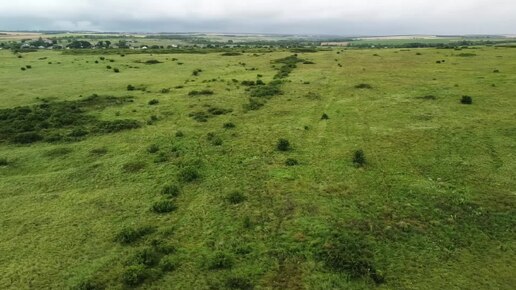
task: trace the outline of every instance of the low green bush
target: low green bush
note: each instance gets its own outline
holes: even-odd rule
[[[152,205],[151,209],[153,212],[162,214],[163,213],[169,213],[176,210],[177,208],[175,204],[172,201],[168,200],[163,200],[161,201],[156,202]]]
[[[276,146],[277,150],[282,151],[287,151],[291,150],[291,146],[289,141],[287,139],[281,138],[280,138],[277,143]]]
[[[132,227],[128,227],[124,228],[116,235],[115,240],[116,241],[120,243],[125,245],[134,243],[138,241],[145,236],[151,234],[155,232],[155,227],[145,226],[143,227],[134,228]]]

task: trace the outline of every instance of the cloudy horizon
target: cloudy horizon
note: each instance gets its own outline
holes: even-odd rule
[[[280,2],[269,0],[234,1],[230,0],[180,0],[170,1],[148,0],[79,0],[75,1],[53,0],[21,0],[8,2],[2,0],[0,7],[0,31],[43,30],[67,30],[125,32],[193,32],[238,33],[313,34],[342,35],[401,35],[422,34],[433,35],[496,34],[516,34],[516,18],[512,15],[516,10],[516,2],[508,0],[435,1],[417,0],[367,0],[359,1],[302,0],[296,1],[288,0]]]

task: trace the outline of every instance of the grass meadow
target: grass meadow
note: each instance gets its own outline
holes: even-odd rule
[[[489,289],[514,289],[516,265],[516,178],[516,48],[479,47],[465,50],[433,49],[330,50],[293,56],[289,50],[225,55],[221,53],[185,54],[72,55],[51,51],[14,54],[6,50],[0,51],[0,289]],[[32,113],[48,123],[45,128],[28,124]],[[74,112],[69,123],[56,123],[60,112]],[[41,138],[21,139],[17,135],[36,130]],[[129,120],[139,126],[105,129]],[[460,103],[463,96],[471,96],[472,104]]]

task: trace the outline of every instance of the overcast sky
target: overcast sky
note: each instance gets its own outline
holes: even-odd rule
[[[516,0],[0,0],[0,30],[81,30],[147,32],[211,32],[276,33],[362,35],[415,34],[516,34]]]

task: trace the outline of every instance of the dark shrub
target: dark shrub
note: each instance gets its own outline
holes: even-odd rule
[[[168,161],[168,156],[163,152],[161,152],[155,157],[154,162],[155,163],[162,163]]]
[[[254,286],[249,278],[245,277],[235,276],[233,277],[226,278],[225,285],[228,289],[251,290],[254,289]]]
[[[192,182],[200,178],[200,174],[198,172],[196,168],[192,167],[185,167],[187,168],[183,168],[178,174],[178,179],[183,182]]]
[[[81,282],[72,288],[72,290],[103,290],[107,287],[100,282],[92,280],[87,280]]]
[[[7,158],[0,158],[0,166],[5,166],[9,165],[9,160],[8,162]]]
[[[199,122],[207,122],[209,117],[211,116],[207,113],[203,111],[196,111],[198,112],[193,112],[188,115],[191,117],[195,120]]]
[[[213,115],[224,115],[232,112],[233,111],[232,109],[228,109],[213,107],[212,107],[207,110],[207,111]]]
[[[172,201],[167,200],[163,200],[154,203],[151,208],[152,211],[156,213],[168,213],[176,210],[177,208]]]
[[[15,143],[24,144],[28,144],[36,142],[42,140],[43,138],[42,136],[36,133],[32,132],[23,132],[25,133],[20,133],[14,136],[13,141]]]
[[[353,164],[357,167],[362,167],[365,165],[366,161],[365,155],[362,149],[358,149],[360,150],[356,150],[353,155]]]
[[[299,163],[296,159],[290,158],[289,158],[285,161],[285,165],[290,166],[295,166],[299,164]]]
[[[174,271],[177,267],[176,262],[170,257],[163,257],[165,258],[161,259],[159,266],[162,271],[165,272],[169,272]]]
[[[127,88],[128,91],[133,91],[137,88],[136,87],[132,85],[128,85]]]
[[[238,191],[234,191],[229,194],[228,194],[226,198],[229,203],[234,204],[238,204],[244,202],[246,199],[245,195]]]
[[[193,96],[206,95],[213,95],[214,93],[213,91],[208,89],[203,89],[205,90],[197,91],[195,90],[188,93],[189,96]]]
[[[362,83],[360,84],[355,85],[355,88],[360,89],[372,89],[372,86],[370,84]]]
[[[276,146],[277,150],[282,151],[287,151],[291,150],[291,146],[288,140],[281,138],[278,141]]]
[[[145,64],[157,64],[161,63],[160,61],[153,59],[145,61]]]
[[[329,116],[325,113],[321,116],[321,120],[328,120],[329,118]]]
[[[26,65],[27,70],[28,69],[31,69],[33,67],[30,65]]]
[[[266,85],[262,85],[251,88],[250,92],[250,96],[259,98],[270,97],[282,94],[282,92],[280,88],[280,86],[282,82],[277,80]]]
[[[135,228],[130,228],[128,227],[123,229],[116,235],[115,240],[116,241],[122,244],[130,244],[135,242],[139,240],[143,237],[152,233],[155,232],[155,228],[147,226],[143,227]]]
[[[497,73],[501,72],[497,69],[493,70],[493,73]]]
[[[169,93],[170,93],[171,89],[169,88],[162,88],[160,92],[164,94]]]
[[[125,164],[122,166],[122,170],[127,173],[133,173],[138,172],[144,169],[146,165],[144,162],[136,161],[134,162],[129,162]]]
[[[459,101],[463,104],[472,104],[473,100],[472,102],[472,97],[470,96],[462,96],[461,100]]]
[[[113,70],[115,73],[119,73],[121,71],[117,68],[115,68]]]
[[[152,153],[150,154],[156,153],[160,150],[159,146],[156,144],[152,144],[147,148],[147,152]]]
[[[95,60],[95,63],[98,64],[100,62],[97,60]]]
[[[193,71],[192,75],[194,76],[198,76],[202,71],[201,69],[197,69]]]
[[[175,134],[175,136],[179,138],[184,137],[184,133],[181,131],[177,131]]]
[[[123,272],[122,277],[122,281],[125,285],[133,287],[137,286],[143,283],[149,276],[148,270],[143,266],[141,265],[133,265],[131,266],[130,266]]]
[[[27,69],[25,67],[21,67],[21,70],[24,71]]]
[[[112,69],[112,67],[108,65],[105,67],[108,69]]]
[[[172,197],[176,197],[180,195],[181,190],[179,186],[174,184],[175,185],[168,185],[163,188],[161,192],[164,195]]]
[[[223,128],[227,129],[231,129],[236,127],[236,125],[235,124],[231,122],[228,122],[223,124]]]
[[[155,105],[159,104],[159,100],[155,99],[153,99],[149,101],[148,104],[151,105]]]
[[[228,269],[232,267],[234,263],[232,257],[225,253],[220,251],[218,251],[211,256],[208,261],[208,268],[212,270],[227,269]]]
[[[101,60],[105,60],[105,57],[101,56],[100,59]]]
[[[75,128],[67,135],[70,137],[78,138],[86,136],[88,133],[88,131],[87,131],[82,128]]]
[[[214,136],[210,141],[212,145],[217,146],[221,146],[223,144],[223,140],[218,136]]]
[[[259,100],[255,98],[249,98],[249,103],[243,105],[244,109],[244,110],[249,111],[254,110],[258,110],[262,107],[264,106],[264,102]]]
[[[332,236],[326,243],[320,253],[319,256],[328,268],[334,271],[347,273],[352,279],[373,277],[375,281],[383,282],[383,278],[377,272],[374,265],[373,254],[365,239],[356,234],[357,235],[342,233],[339,232],[332,235]]]

